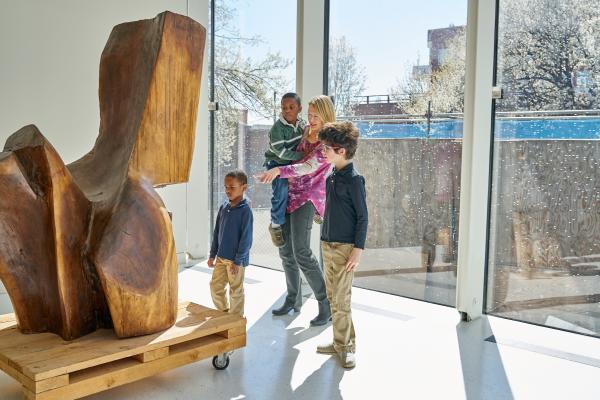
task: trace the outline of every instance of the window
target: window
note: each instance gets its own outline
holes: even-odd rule
[[[355,285],[447,305],[455,305],[462,129],[462,117],[464,96],[466,0],[427,0],[416,3],[387,0],[378,2],[376,7],[365,7],[364,2],[355,0],[331,0],[330,15],[328,81],[329,95],[333,96],[338,120],[353,120],[360,130],[361,138],[355,161],[358,171],[365,176],[370,220],[366,247],[359,270],[355,274]]]
[[[237,168],[242,169],[249,175],[249,189],[247,194],[254,212],[254,231],[253,246],[250,256],[251,264],[281,268],[281,263],[277,249],[272,245],[269,232],[271,186],[257,183],[252,176],[263,171],[264,154],[267,148],[269,130],[279,113],[280,98],[285,92],[294,91],[296,39],[296,2],[284,2],[269,0],[258,2],[227,0],[215,0],[215,96],[220,108],[215,114],[214,134],[215,140],[214,164],[216,169],[213,178],[215,212],[226,199],[223,189],[223,180],[226,173]]]
[[[504,97],[496,102],[493,162],[487,304],[487,312],[506,317],[597,336],[600,331],[600,316],[597,311],[600,298],[600,178],[598,171],[600,160],[600,63],[600,43],[596,25],[600,14],[595,0],[566,1],[500,0],[497,63],[498,84],[503,88]]]

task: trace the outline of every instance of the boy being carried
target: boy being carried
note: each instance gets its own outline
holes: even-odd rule
[[[365,180],[354,168],[352,160],[357,147],[359,132],[351,122],[327,123],[318,135],[323,145],[323,155],[334,168],[326,183],[326,205],[321,234],[321,242],[327,295],[330,301],[333,321],[333,343],[317,346],[317,352],[325,354],[338,354],[344,368],[355,368],[355,333],[351,313],[351,291],[354,271],[358,264],[365,244],[368,221],[368,213],[366,201]]]
[[[298,116],[302,109],[300,97],[295,93],[290,92],[283,95],[281,101],[281,112],[279,120],[275,122],[269,133],[269,147],[265,154],[265,161],[264,165],[268,169],[289,164],[302,158],[305,154],[295,150],[303,134],[305,122]],[[287,179],[278,177],[272,181],[271,216],[271,222],[269,226],[269,230],[273,242],[275,246],[280,247],[284,246],[284,240],[281,227],[285,222],[285,215],[287,207],[288,197],[288,183]]]

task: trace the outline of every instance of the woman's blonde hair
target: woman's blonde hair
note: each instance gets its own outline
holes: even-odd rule
[[[314,96],[309,102],[308,105],[313,107],[322,119],[324,124],[326,123],[335,122],[336,120],[335,112],[333,103],[331,100],[331,98],[325,95]]]

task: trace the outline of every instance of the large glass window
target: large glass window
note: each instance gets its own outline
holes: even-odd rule
[[[600,331],[600,178],[598,171],[600,164],[600,28],[600,9],[596,0],[499,0],[497,67],[497,84],[503,88],[503,98],[496,101],[490,231],[487,304],[487,311],[497,315],[597,336]]]
[[[366,6],[362,0],[331,0],[330,13],[328,80],[329,95],[333,96],[338,120],[353,120],[360,129],[361,139],[355,161],[356,168],[366,177],[367,196],[370,218],[366,249],[354,278],[358,286],[448,305],[455,305],[457,245],[465,65],[465,32],[467,0],[425,0],[418,2],[387,0],[378,1],[376,7]]]
[[[228,0],[215,0],[215,99],[219,105],[219,110],[215,112],[215,122],[214,126],[215,148],[214,158],[215,168],[213,179],[215,212],[226,199],[222,183],[226,173],[236,168],[243,169],[249,176],[249,189],[247,193],[252,205],[254,217],[254,232],[253,245],[250,257],[252,264],[276,268],[281,268],[281,263],[277,250],[272,243],[267,229],[270,221],[270,186],[258,183],[251,177],[263,170],[264,154],[268,146],[268,133],[279,113],[281,95],[295,88],[296,16],[296,3],[289,1],[263,0],[259,2]]]

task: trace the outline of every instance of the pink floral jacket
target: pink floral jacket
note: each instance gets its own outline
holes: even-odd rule
[[[325,191],[326,177],[331,173],[331,166],[326,160],[322,154],[322,147],[320,142],[310,143],[303,137],[296,150],[305,152],[306,155],[296,163],[289,165],[279,167],[281,178],[287,178],[289,183],[287,212],[291,213],[303,205],[308,201],[312,202],[317,212],[320,216],[324,216],[325,206]]]

